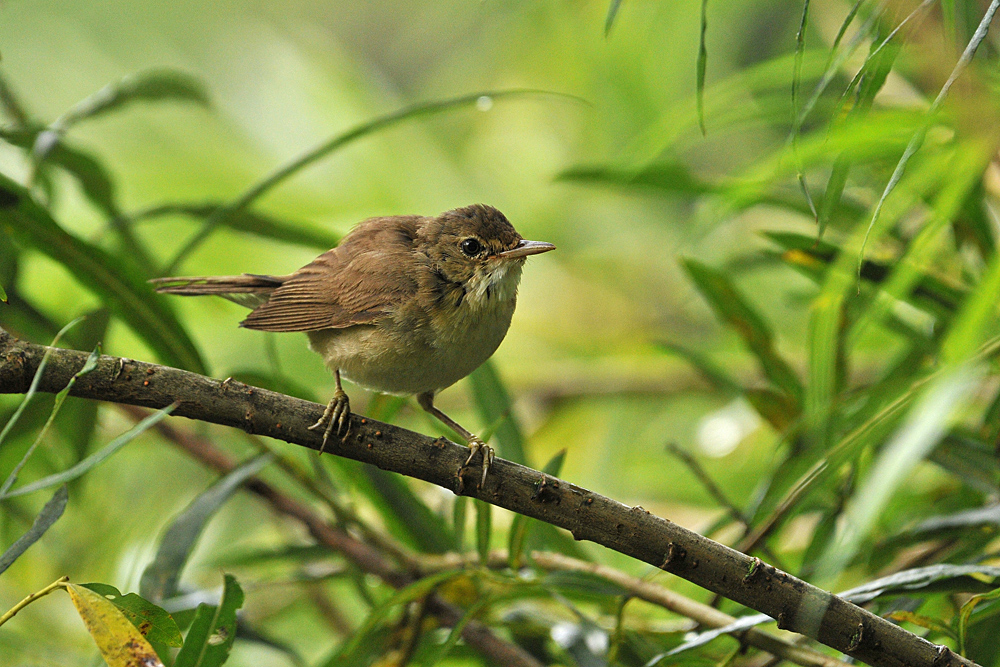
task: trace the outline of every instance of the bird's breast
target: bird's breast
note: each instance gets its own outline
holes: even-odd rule
[[[331,370],[339,370],[353,382],[384,393],[416,394],[443,389],[469,374],[493,354],[507,333],[516,303],[516,293],[505,300],[491,290],[491,295],[455,292],[440,302],[417,298],[401,304],[391,313],[372,324],[310,332],[311,347],[322,355]]]

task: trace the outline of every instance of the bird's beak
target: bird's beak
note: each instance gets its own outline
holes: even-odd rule
[[[537,241],[521,240],[515,248],[500,253],[496,256],[506,259],[511,259],[525,257],[554,250],[556,246],[550,243]]]

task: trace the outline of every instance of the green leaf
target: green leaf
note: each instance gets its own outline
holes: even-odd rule
[[[413,492],[405,477],[382,470],[374,466],[366,464],[361,466],[362,473],[369,483],[373,500],[377,497],[377,505],[386,511],[382,517],[390,516],[397,531],[422,550],[431,553],[446,553],[452,546],[455,540],[443,518],[431,510],[423,500]]]
[[[785,394],[764,388],[751,388],[744,391],[745,398],[760,416],[764,419],[779,433],[785,433],[796,421],[798,417],[799,407],[793,399]]]
[[[476,509],[476,525],[477,551],[479,555],[481,566],[488,567],[490,551],[490,542],[492,535],[492,505],[483,501],[477,499],[473,501]]]
[[[41,443],[55,419],[68,395],[78,378],[90,372],[96,367],[100,354],[100,348],[98,345],[89,356],[84,365],[70,380],[65,388],[58,392],[55,398],[54,405],[46,422],[40,430],[32,444],[27,450],[0,487],[0,500],[6,497],[7,493],[16,481],[19,473],[37,447]],[[35,377],[41,377],[39,372]]]
[[[62,486],[45,505],[35,519],[30,529],[13,543],[0,557],[0,574],[9,568],[11,564],[44,534],[62,515],[68,501],[68,492],[66,486]]]
[[[236,637],[237,625],[236,611],[244,604],[244,593],[234,577],[226,573],[223,596],[219,606],[200,604],[197,609],[195,617],[174,663],[174,667],[220,667],[227,659]]]
[[[931,123],[945,100],[951,88],[971,61],[982,41],[986,38],[988,30],[1000,3],[993,1],[985,12],[983,18],[948,78],[926,111],[927,122],[915,132],[899,160],[874,208],[868,228],[869,232],[875,228],[884,204],[901,180],[911,158],[922,146]],[[858,257],[859,265],[864,256],[865,242],[862,242]],[[925,7],[929,3],[922,3],[915,12]]]
[[[233,230],[272,240],[324,250],[338,246],[341,237],[334,233],[328,232],[307,223],[292,223],[251,210],[243,209],[218,218],[220,225]],[[168,204],[144,211],[133,216],[133,220],[137,222],[170,215],[181,215],[205,221],[219,215],[226,205],[219,203],[197,204]]]
[[[467,575],[462,570],[449,570],[432,575],[426,576],[398,590],[386,600],[376,606],[350,639],[344,643],[336,655],[326,664],[335,665],[350,662],[352,656],[358,648],[366,645],[370,638],[387,619],[392,610],[398,607],[424,598],[442,584],[454,578]]]
[[[75,465],[62,472],[48,476],[7,493],[3,498],[11,498],[28,494],[46,488],[68,482],[81,476],[107,459],[136,437],[163,419],[175,409],[176,403],[152,414],[137,424],[133,428],[119,436],[102,449]]]
[[[864,604],[880,597],[937,593],[963,593],[988,591],[1000,584],[1000,566],[938,564],[930,566],[908,569],[863,584],[837,594],[856,604]]]
[[[524,438],[520,427],[513,413],[513,407],[509,394],[492,361],[488,360],[469,375],[474,400],[481,422],[485,424],[498,424],[495,433],[498,445],[499,456],[523,465],[529,465],[524,447]]]
[[[114,183],[102,163],[90,154],[82,150],[67,145],[63,139],[47,148],[46,162],[59,166],[76,179],[86,197],[109,217],[117,216],[119,212],[116,202]],[[33,147],[44,129],[12,130],[0,129],[0,136],[10,143],[27,150]],[[35,183],[45,178],[46,172],[42,171],[35,174]],[[44,168],[45,164],[35,166],[39,169]]]
[[[159,643],[172,647],[180,647],[182,643],[181,633],[175,621],[165,610],[134,593],[123,594],[113,586],[101,583],[88,583],[81,585],[103,596],[118,608],[122,613],[140,632],[151,644]]]
[[[707,12],[708,0],[701,0],[701,9],[699,47],[696,68],[696,103],[699,127],[703,136],[708,133],[706,131],[705,119],[704,98],[707,68],[707,58],[708,58],[706,41],[707,25]]]
[[[956,149],[953,156],[944,163],[948,177],[935,197],[932,206],[932,216],[925,222],[917,235],[908,245],[902,256],[894,263],[892,273],[880,288],[891,298],[880,300],[870,305],[856,321],[851,332],[851,340],[857,340],[867,325],[885,320],[895,300],[904,298],[922,282],[924,269],[931,265],[942,250],[953,246],[951,222],[956,218],[969,194],[980,181],[993,153],[993,148],[980,141],[970,141]]]
[[[947,364],[959,364],[973,357],[977,352],[980,345],[985,341],[996,316],[996,296],[1000,291],[1000,255],[994,255],[974,290],[965,300],[951,324],[945,340],[941,343],[941,357]]]
[[[1000,465],[992,445],[969,436],[958,430],[954,430],[945,437],[939,446],[934,449],[929,458],[933,462],[952,473],[959,480],[985,494],[992,494],[1000,485]]]
[[[11,417],[0,431],[0,445],[4,440],[14,427],[20,418],[28,404],[37,392],[37,388],[42,376],[50,355],[61,337],[72,327],[80,321],[79,317],[62,328],[55,336],[50,347],[45,352],[34,375],[27,391],[15,411]],[[7,486],[5,482],[5,491]]]
[[[821,239],[832,218],[835,211],[840,203],[851,167],[851,160],[847,158],[846,154],[842,153],[835,160],[818,212],[818,229],[817,236]]]
[[[8,205],[0,207],[0,228],[63,265],[82,284],[99,295],[114,312],[161,357],[164,363],[202,373],[206,371],[196,348],[165,299],[152,292],[141,269],[122,257],[114,257],[98,247],[69,234],[59,226],[47,211],[33,201],[29,192],[7,177],[0,175],[0,200],[6,200]]]
[[[107,85],[75,105],[52,124],[49,130],[62,134],[80,121],[97,117],[122,108],[133,102],[179,101],[195,103],[207,107],[209,103],[208,95],[201,81],[188,74],[174,70],[156,69],[129,75],[117,82]],[[44,147],[52,139],[44,139],[40,137],[35,149],[36,153],[44,154]]]
[[[464,543],[468,502],[468,496],[456,496],[453,500],[453,529],[455,545],[454,550],[460,553],[464,552]]]
[[[147,667],[163,667],[163,664],[149,643],[119,609],[102,595],[84,586],[67,583],[65,587],[92,637],[109,667],[133,667],[140,665]]]
[[[462,633],[470,621],[474,620],[482,611],[491,605],[497,603],[502,596],[485,596],[470,606],[455,625],[451,629],[445,640],[433,656],[427,663],[428,667],[432,667],[438,664],[449,655],[455,646],[460,638]]]
[[[675,354],[689,363],[719,392],[733,396],[742,394],[745,389],[725,371],[716,364],[706,355],[677,343],[667,342],[660,342],[658,346],[671,353]]]
[[[686,259],[681,262],[696,286],[712,307],[718,317],[735,329],[758,360],[766,375],[775,386],[787,394],[797,406],[802,396],[802,385],[790,366],[774,349],[773,334],[769,326],[725,275],[693,259]]]
[[[821,581],[828,581],[839,574],[851,561],[872,529],[888,502],[913,469],[939,441],[951,426],[956,412],[969,399],[976,375],[972,370],[963,367],[941,375],[928,385],[900,428],[882,450],[857,492],[847,503],[843,522],[817,566],[817,578]]]
[[[69,396],[62,409],[63,418],[55,423],[63,439],[71,445],[75,461],[81,461],[89,452],[97,424],[99,401]],[[104,340],[110,321],[110,312],[105,308],[100,308],[85,315],[85,319],[73,333],[73,347],[77,349],[94,349]]]
[[[1000,598],[1000,588],[987,593],[974,596],[962,605],[957,621],[958,639],[959,653],[964,657],[966,653],[967,634],[969,619],[974,609],[980,602],[994,600]]]
[[[954,639],[956,638],[955,632],[941,621],[928,616],[908,611],[900,610],[888,614],[888,618],[894,621],[910,623]]]
[[[101,162],[91,155],[79,149],[68,146],[63,141],[48,155],[47,161],[57,165],[62,168],[75,178],[85,196],[108,217],[114,217],[120,214],[116,197],[116,190],[113,180]]]
[[[560,173],[555,180],[650,188],[674,196],[693,197],[714,192],[718,189],[711,184],[693,175],[687,166],[679,162],[658,162],[639,169],[598,165],[594,166],[579,166],[568,169]]]
[[[582,571],[556,570],[545,574],[541,582],[544,586],[557,589],[561,592],[579,599],[598,601],[609,598],[629,596],[629,590],[594,573]]]
[[[0,286],[0,301],[1,301],[6,304],[8,303],[8,298],[6,292],[3,287],[1,283]]]
[[[819,241],[814,237],[782,232],[766,232],[766,237],[783,248],[782,260],[816,282],[822,283],[827,269],[836,261],[840,254],[839,248],[824,241]],[[921,274],[905,298],[915,306],[937,315],[950,316],[968,292],[962,286],[950,284],[933,275]],[[891,266],[866,259],[862,264],[860,274],[861,279],[875,285],[881,285],[890,277]]]
[[[174,520],[164,533],[154,560],[147,566],[141,577],[140,590],[142,597],[154,601],[161,601],[176,595],[181,572],[206,524],[244,482],[256,474],[274,459],[272,454],[263,454],[247,460],[232,470],[199,495]]]
[[[605,21],[605,27],[604,29],[606,38],[609,34],[613,26],[623,0],[611,0]]]
[[[221,224],[224,218],[246,209],[266,193],[306,167],[324,158],[343,147],[372,134],[411,119],[458,108],[480,105],[484,99],[491,101],[529,95],[547,95],[579,100],[573,96],[536,90],[517,89],[502,91],[477,93],[433,102],[413,104],[359,125],[330,139],[276,170],[255,184],[232,202],[208,218],[202,227],[178,252],[164,271],[171,274],[189,254]]]

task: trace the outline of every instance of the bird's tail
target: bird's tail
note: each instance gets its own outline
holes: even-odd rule
[[[162,293],[189,296],[217,295],[249,308],[254,308],[266,302],[274,290],[287,280],[287,276],[276,276],[252,274],[244,274],[237,276],[179,277],[167,277],[150,280],[157,292]]]

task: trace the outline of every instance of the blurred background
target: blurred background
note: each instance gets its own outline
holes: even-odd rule
[[[862,234],[907,142],[913,136],[989,3],[951,1],[911,16],[918,3],[813,2],[796,51],[802,6],[758,0],[708,5],[704,83],[698,80],[702,6],[694,1],[412,2],[152,2],[44,1],[0,3],[0,69],[7,96],[0,173],[32,190],[63,231],[110,254],[135,277],[292,272],[369,216],[436,213],[480,201],[500,208],[525,238],[554,242],[559,250],[527,261],[511,331],[486,371],[443,392],[436,404],[474,431],[497,433],[499,452],[540,468],[565,449],[560,477],[733,544],[745,533],[697,473],[707,474],[733,505],[761,523],[803,468],[781,468],[804,450],[825,452],[937,369],[947,314],[910,303],[911,285],[932,279],[955,302],[974,289],[993,257],[997,93],[995,71],[975,67],[961,80],[901,187],[869,241],[863,286],[852,282]],[[216,475],[149,431],[72,485],[66,515],[0,578],[0,609],[64,575],[135,591],[165,529]],[[236,573],[247,594],[245,619],[270,642],[236,641],[232,665],[321,664],[341,642],[315,600],[330,595],[350,632],[385,593],[375,581],[330,575],[309,578],[312,556],[277,554],[310,538],[247,494],[236,494],[208,524],[182,574],[190,590],[216,590],[223,571]],[[8,225],[0,228],[7,306],[0,305],[0,326],[35,342],[50,343],[55,330],[85,314],[62,344],[138,359],[182,366],[154,342],[176,330],[144,334],[40,237]],[[146,297],[174,315],[206,374],[233,377],[326,403],[333,380],[302,334],[273,335],[236,328],[246,311],[221,299]],[[793,570],[817,562],[848,502],[905,414],[900,412],[858,450],[817,498],[784,518],[769,546]],[[895,483],[860,553],[937,510],[978,508],[993,502],[996,476],[978,486],[940,464],[925,463]],[[98,665],[97,651],[68,603],[50,598],[27,609],[0,631],[2,663],[19,665]],[[117,408],[70,400],[20,477],[26,481],[67,468],[135,423]],[[217,206],[233,201],[276,170],[344,132],[411,105],[463,97],[470,102],[366,132],[269,189],[247,209],[278,226],[227,220],[190,247]],[[649,654],[593,650],[590,663],[549,636],[546,662],[635,665],[684,638],[665,611],[631,606],[633,629],[653,646]],[[85,102],[107,86],[165,70],[180,93],[153,95],[89,117]],[[407,543],[371,487],[352,488],[353,467],[324,459],[333,485],[367,522]],[[448,434],[410,401],[386,400],[347,385],[354,409],[430,435]],[[69,159],[43,170],[34,126],[67,120],[63,144],[98,161],[108,184]],[[6,476],[34,440],[52,407],[52,396],[38,396],[0,449],[0,471]],[[870,318],[828,347],[817,336],[817,295],[840,279],[847,323]],[[995,388],[980,366],[965,399],[936,424],[942,432],[964,418],[983,428]],[[31,496],[3,502],[0,532],[5,546],[21,534],[46,499]],[[168,422],[243,457],[257,447],[240,433],[177,419]],[[409,479],[402,484],[445,525],[454,523],[453,494]],[[825,585],[857,583],[881,571],[866,555],[827,572]],[[586,543],[572,551],[643,577],[651,568]],[[830,392],[813,392],[821,355],[836,348]],[[946,222],[923,255],[909,254],[921,229],[941,217]],[[876,288],[902,257],[915,267],[886,295]],[[506,546],[512,515],[493,510],[494,547]],[[992,313],[965,343],[971,355],[996,327]],[[610,602],[588,599],[581,606],[604,628]],[[966,185],[940,213],[947,173]],[[282,455],[310,469],[309,453],[271,442]],[[656,580],[707,601],[709,594],[661,574]],[[990,36],[975,61],[995,64],[996,36]],[[459,649],[445,662],[479,664],[478,653]],[[727,656],[731,643],[689,658],[695,662]],[[910,15],[906,29],[881,52],[874,48]],[[826,406],[801,417],[802,392]],[[23,397],[2,396],[0,406],[8,417]],[[846,159],[853,167],[838,189],[834,178]],[[565,607],[542,614],[579,623]],[[556,538],[535,546],[570,549]]]

